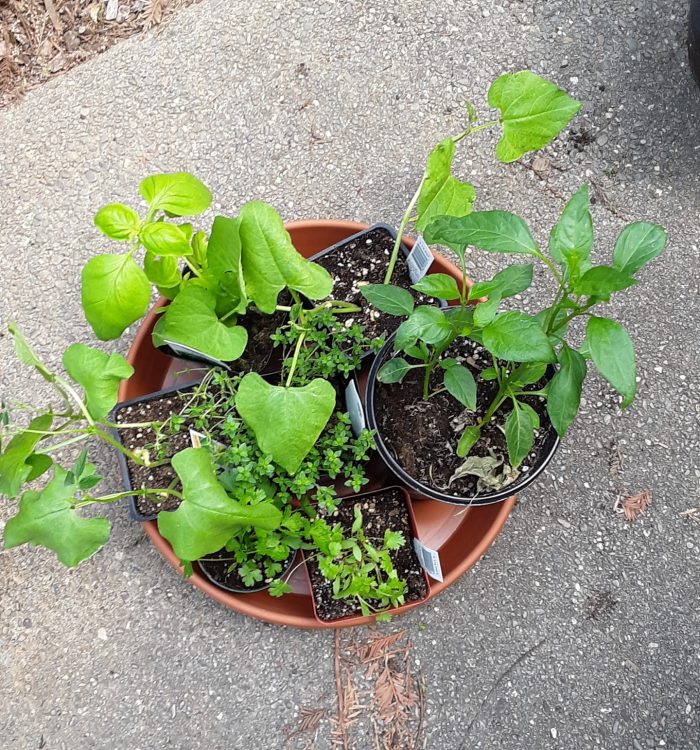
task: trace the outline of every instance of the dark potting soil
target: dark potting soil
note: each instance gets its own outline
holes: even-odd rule
[[[119,410],[116,416],[116,423],[164,422],[173,414],[180,410],[182,402],[178,395],[174,394],[128,406]],[[127,458],[126,462],[132,489],[148,489],[168,487],[172,481],[177,479],[176,473],[169,463],[154,467],[141,466]],[[143,515],[152,515],[164,510],[168,511],[178,509],[180,502],[175,496],[169,496],[161,500],[154,496],[135,496],[136,509]],[[156,439],[155,431],[150,428],[124,428],[119,430],[121,440],[123,445],[131,450],[153,445]],[[165,457],[170,458],[180,451],[191,446],[189,431],[190,425],[183,424],[178,432],[166,438]],[[181,491],[181,485],[178,479],[172,488]],[[152,449],[150,458],[155,461]]]
[[[490,355],[473,341],[461,340],[446,351],[445,356],[455,358],[470,370],[477,381],[477,410],[471,413],[447,392],[438,393],[427,401],[423,400],[423,369],[410,370],[400,385],[377,383],[375,395],[375,413],[378,429],[386,446],[407,473],[422,483],[453,495],[475,497],[488,491],[477,491],[478,476],[467,475],[450,482],[451,478],[464,461],[455,451],[464,428],[477,423],[486,412],[498,389],[497,382],[480,380],[479,373],[491,365]],[[499,472],[509,463],[504,429],[505,419],[513,406],[508,400],[497,410],[489,423],[482,428],[480,440],[473,446],[468,456],[492,456],[503,459]],[[511,480],[519,479],[535,468],[551,443],[553,428],[546,413],[545,402],[540,396],[522,398],[540,415],[541,428],[537,430],[531,451],[518,468],[519,474]],[[432,375],[431,390],[442,387],[440,368]],[[538,390],[547,383],[546,377],[522,390]]]
[[[209,575],[218,583],[227,588],[245,592],[246,591],[262,590],[270,585],[274,579],[265,579],[262,564],[257,566],[263,575],[263,580],[255,583],[252,587],[246,586],[238,571],[241,566],[234,560],[232,552],[222,549],[215,553],[207,555],[205,561],[199,560],[198,565],[207,571]],[[283,573],[287,571],[295,556],[296,552],[294,550],[287,560],[282,562]]]
[[[329,272],[334,279],[333,298],[356,304],[362,308],[362,312],[357,314],[355,321],[364,326],[365,334],[370,338],[375,338],[383,334],[389,334],[398,328],[403,319],[379,311],[371,307],[359,291],[358,282],[363,283],[380,284],[384,282],[384,277],[395,241],[386,229],[377,228],[356,239],[350,241],[315,261]],[[391,284],[410,291],[414,296],[417,305],[436,304],[435,299],[418,293],[411,289],[411,281],[406,260],[403,254],[399,252]]]
[[[386,529],[402,532],[406,542],[400,549],[390,552],[390,557],[399,577],[407,582],[406,603],[424,598],[427,594],[427,585],[424,574],[414,550],[412,541],[413,535],[404,494],[396,489],[388,489],[357,500],[361,505],[364,531],[369,540],[382,540]],[[322,620],[327,621],[361,613],[354,598],[344,599],[334,599],[332,584],[323,577],[315,560],[311,557],[306,563],[311,581],[317,616]],[[346,535],[350,533],[354,517],[354,501],[344,500],[337,509],[328,522],[340,522]]]
[[[270,338],[277,328],[285,323],[287,314],[280,310],[268,316],[251,307],[239,321],[239,325],[243,326],[248,331],[248,341],[242,356],[230,364],[231,369],[236,372],[247,372],[268,373],[280,371],[282,362],[281,351],[273,349],[273,344]],[[279,304],[285,305],[289,302],[280,300]]]

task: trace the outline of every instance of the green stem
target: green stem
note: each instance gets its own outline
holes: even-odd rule
[[[541,251],[537,250],[535,254],[549,269],[552,273],[557,281],[561,290],[565,289],[565,285],[563,277],[552,261],[544,255]]]
[[[74,507],[79,508],[95,503],[107,504],[125,497],[134,496],[160,495],[161,496],[166,494],[171,495],[181,500],[184,499],[181,492],[169,489],[141,489],[137,490],[126,491],[109,494],[83,501],[75,504]]]
[[[131,451],[113,438],[110,435],[99,428],[93,427],[92,434],[106,442],[121,452],[130,459],[141,466],[146,466],[145,462]],[[165,462],[155,462],[148,465],[152,466],[161,465],[168,462]]]
[[[285,387],[290,387],[294,372],[296,368],[299,355],[303,342],[305,338],[305,332],[302,332],[297,340],[290,368],[286,382]]]
[[[398,258],[399,250],[403,236],[411,216],[413,209],[419,198],[426,176],[424,173],[416,191],[411,199],[405,212],[401,220],[397,233],[389,263],[384,279],[384,284],[389,284],[394,271],[395,265]]]
[[[72,386],[59,376],[55,374],[55,382],[69,394],[77,405],[90,426],[95,426],[95,421],[89,413],[85,404],[78,394],[72,387]]]
[[[183,256],[185,263],[192,273],[197,277],[201,278],[201,274],[199,270],[194,266],[186,256]]]
[[[82,441],[88,438],[90,436],[86,433],[72,438],[54,445],[48,446],[46,451],[36,451],[39,453],[46,455],[50,455],[50,453],[64,448],[71,445]]]

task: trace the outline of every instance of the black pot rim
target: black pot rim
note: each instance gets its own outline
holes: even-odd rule
[[[207,570],[205,565],[203,565],[201,560],[195,561],[200,572],[214,585],[223,590],[238,594],[249,594],[266,590],[271,586],[274,581],[264,582],[254,587],[244,588],[239,588],[227,586],[219,581]],[[288,563],[279,577],[283,579],[287,576],[295,565],[298,555],[298,550],[294,550],[288,559]]]
[[[377,450],[394,474],[413,491],[424,497],[453,505],[476,507],[499,503],[525,489],[542,473],[553,457],[558,447],[560,440],[556,432],[553,444],[541,459],[539,464],[530,471],[526,477],[518,480],[496,492],[488,493],[468,498],[450,494],[424,484],[410,475],[398,462],[385,444],[378,428],[374,406],[374,393],[379,369],[392,351],[396,332],[388,338],[373,362],[368,377],[365,400],[365,410],[368,427],[374,431]]]

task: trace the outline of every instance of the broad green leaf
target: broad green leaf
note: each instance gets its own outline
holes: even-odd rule
[[[139,186],[140,195],[148,202],[152,211],[161,210],[176,216],[195,215],[202,213],[211,205],[212,197],[210,192],[202,182],[189,173],[179,172],[152,175],[144,179]]]
[[[505,361],[524,362],[541,362],[552,363],[556,362],[556,355],[548,338],[537,321],[525,313],[514,311],[499,314],[482,332],[484,346],[496,357]]]
[[[412,295],[407,290],[388,284],[368,284],[359,288],[363,297],[374,307],[381,311],[394,316],[406,316],[411,314],[414,308],[414,301]]]
[[[543,363],[526,363],[518,366],[509,378],[509,382],[513,385],[522,386],[537,383],[545,374],[547,365]]]
[[[381,367],[377,375],[377,379],[383,383],[392,383],[401,382],[412,366],[402,358],[397,357],[390,360]]]
[[[89,260],[82,270],[82,304],[86,318],[98,338],[104,340],[118,338],[129,325],[144,315],[150,302],[151,287],[145,273],[135,262],[129,254],[121,255],[98,255]]]
[[[508,416],[505,425],[505,433],[510,464],[514,468],[518,467],[522,461],[528,454],[533,444],[534,437],[532,417],[529,411],[523,409],[519,402],[515,401],[513,409]]]
[[[539,251],[527,225],[524,220],[512,213],[504,211],[481,211],[459,218],[445,216],[436,218],[426,229],[424,236],[427,242],[447,245],[451,247],[472,245],[482,250],[508,254],[522,254],[537,255]]]
[[[41,431],[49,430],[53,422],[53,414],[42,414],[31,421],[27,429],[13,436],[0,455],[0,494],[12,498],[16,497],[19,493],[23,484],[32,478],[34,463],[37,459],[29,460],[34,456],[42,455],[33,453],[35,445],[42,439]],[[40,475],[35,473],[34,478]]]
[[[457,300],[460,296],[460,292],[456,281],[453,277],[446,274],[438,273],[434,273],[425,276],[417,283],[412,286],[412,288],[424,294],[434,297],[446,300]]]
[[[479,373],[480,378],[485,381],[491,381],[496,380],[498,376],[498,372],[495,367],[491,366],[486,368]]]
[[[247,303],[241,258],[241,243],[239,231],[240,219],[217,216],[214,221],[207,246],[207,268],[217,281],[221,289],[228,298],[229,308],[241,313],[246,309]]]
[[[478,326],[483,328],[491,322],[495,317],[502,298],[498,293],[493,293],[486,301],[476,304],[474,310],[474,323]]]
[[[635,222],[624,228],[616,240],[613,257],[615,268],[628,275],[632,275],[649,262],[663,252],[666,245],[667,237],[664,228],[658,225],[645,222]]]
[[[515,161],[527,152],[536,150],[546,145],[568,124],[581,107],[581,103],[572,98],[552,83],[529,71],[522,71],[514,74],[508,73],[502,75],[493,82],[488,93],[488,102],[491,107],[499,109],[503,132],[496,150],[497,159],[505,163]]]
[[[634,348],[630,336],[622,325],[608,318],[592,316],[588,320],[584,345],[589,353],[596,367],[604,378],[623,396],[622,408],[626,407],[633,401],[636,391],[636,365]]]
[[[21,363],[32,367],[37,370],[42,377],[49,382],[55,382],[55,376],[48,368],[30,346],[21,332],[14,322],[9,322],[8,329],[12,336],[16,354]]]
[[[594,266],[585,272],[572,286],[577,295],[594,296],[607,300],[612,293],[629,287],[637,283],[635,279],[614,268],[606,266]]]
[[[590,204],[587,185],[583,184],[567,203],[558,221],[551,230],[549,241],[549,252],[553,259],[562,264],[566,264],[571,277],[575,279],[582,265],[589,258],[594,239],[592,219],[589,208]]]
[[[87,410],[96,421],[102,420],[118,402],[118,389],[122,380],[132,376],[134,369],[120,353],[114,353],[110,355],[102,351],[76,342],[66,349],[63,356],[63,365],[72,379],[84,388]]]
[[[424,305],[416,308],[407,320],[401,325],[410,324],[416,333],[416,337],[428,344],[433,345],[440,345],[445,343],[450,337],[454,335],[452,327],[444,312],[435,306]]]
[[[223,362],[228,362],[238,359],[242,354],[247,343],[247,330],[241,326],[229,326],[219,321],[215,313],[216,299],[212,293],[205,288],[192,284],[187,284],[167,307],[155,325],[153,333],[153,341],[156,347],[169,341],[185,345]]]
[[[455,360],[448,359],[443,361],[441,364],[445,371],[444,376],[444,385],[448,392],[464,406],[471,411],[476,410],[476,383],[471,371],[462,365]]]
[[[586,360],[575,350],[564,344],[558,356],[560,366],[556,373],[549,383],[547,390],[547,409],[551,422],[560,437],[564,436],[569,426],[578,413],[580,402],[582,385],[587,373]]]
[[[154,255],[179,257],[189,255],[193,252],[186,232],[177,225],[164,222],[152,222],[144,226],[141,231],[139,237],[146,250]]]
[[[203,267],[206,264],[208,239],[206,233],[200,230],[194,233],[190,242],[193,252],[193,259],[196,264]],[[213,223],[216,224],[216,217]]]
[[[455,144],[452,138],[447,138],[436,146],[428,157],[424,178],[417,204],[417,218],[415,224],[418,231],[422,231],[433,218],[444,215],[457,216],[463,216],[470,212],[476,196],[474,188],[471,184],[462,182],[452,176],[451,170],[455,149]]]
[[[140,218],[137,212],[131,208],[120,203],[111,203],[99,209],[94,218],[94,223],[101,232],[108,237],[118,240],[131,240],[138,234],[140,225]]]
[[[540,417],[533,407],[528,404],[523,402],[519,402],[521,408],[529,414],[532,424],[533,430],[538,430],[540,427]]]
[[[482,297],[490,297],[495,291],[503,299],[519,294],[531,285],[533,276],[533,264],[518,264],[509,267],[498,273],[490,280],[473,284],[469,292],[469,299],[473,300]]]
[[[273,207],[260,201],[251,201],[240,209],[240,237],[242,245],[242,266],[248,295],[262,312],[269,314],[274,312],[279,294],[286,286],[314,300],[323,299],[332,292],[333,280],[329,273],[318,264],[308,262],[297,253],[280,217]]]
[[[4,532],[4,547],[11,548],[26,543],[45,547],[55,552],[62,563],[69,567],[74,567],[97,552],[108,540],[110,528],[109,520],[102,518],[81,518],[74,508],[76,487],[64,469],[55,464],[53,478],[41,492],[29,491],[24,493],[19,504],[19,512],[7,522]]]
[[[182,279],[177,258],[173,256],[168,256],[158,257],[147,251],[144,258],[144,270],[149,281],[155,285],[167,289],[176,287],[181,283]]]
[[[28,457],[26,464],[30,466],[30,471],[25,481],[28,482],[32,482],[47,471],[53,464],[53,460],[49,455],[41,453],[34,453]]]
[[[168,540],[179,559],[192,561],[220,550],[229,541],[236,530],[242,526],[273,530],[279,527],[282,517],[281,513],[269,500],[247,506],[229,497],[217,479],[212,457],[205,448],[187,448],[172,457],[172,465],[181,480],[183,500],[177,510],[170,512],[161,512],[158,517],[158,530]]]
[[[481,434],[480,432],[480,428],[476,426],[470,426],[465,428],[458,442],[457,451],[457,455],[462,458],[466,456],[479,439]]]
[[[468,335],[471,331],[473,326],[474,306],[458,305],[447,308],[444,312],[445,317],[450,325],[455,336]]]
[[[335,407],[336,395],[334,388],[329,382],[319,378],[302,387],[272,386],[256,373],[247,373],[241,381],[236,397],[236,407],[240,415],[255,435],[260,449],[292,475],[297,470],[325,427]]]

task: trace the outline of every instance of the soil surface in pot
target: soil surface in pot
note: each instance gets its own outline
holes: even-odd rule
[[[389,315],[372,308],[359,291],[358,283],[380,284],[384,282],[384,277],[395,241],[386,229],[377,228],[339,247],[332,252],[314,261],[326,269],[334,278],[333,299],[346,301],[360,306],[363,311],[355,316],[349,316],[364,327],[365,333],[369,338],[375,338],[383,334],[391,334],[402,322],[401,318]],[[417,305],[436,304],[435,299],[418,293],[411,289],[411,281],[406,260],[403,254],[399,252],[391,284],[410,291],[414,296]]]
[[[206,570],[210,577],[223,587],[241,592],[252,592],[262,590],[268,587],[274,579],[264,579],[264,570],[261,562],[257,567],[263,575],[263,580],[247,587],[238,571],[240,566],[233,558],[233,553],[223,549],[206,556],[206,559],[197,561],[199,567]],[[286,560],[281,562],[283,574],[286,573],[296,554],[294,550]]]
[[[139,423],[152,421],[163,422],[182,408],[182,402],[177,393],[128,406],[118,410],[115,421],[117,424],[126,423]],[[127,457],[126,462],[132,489],[168,487],[173,480],[178,480],[173,486],[176,491],[181,491],[181,485],[175,471],[169,463],[159,466],[144,467],[134,462]],[[153,428],[121,428],[119,431],[122,444],[131,450],[152,446],[157,438]],[[152,515],[164,510],[168,511],[178,509],[180,502],[174,495],[160,501],[154,496],[135,496],[136,509],[143,515]],[[177,433],[168,436],[164,457],[171,458],[178,452],[191,446],[189,426],[183,425]]]
[[[268,373],[280,371],[282,360],[281,351],[273,348],[273,344],[270,338],[277,328],[286,323],[287,317],[286,312],[278,311],[271,315],[267,315],[260,312],[255,308],[251,308],[237,322],[248,331],[248,340],[244,353],[238,360],[228,363],[233,372],[249,372]],[[288,305],[288,301],[280,299],[279,305]]]
[[[465,460],[457,456],[456,448],[464,427],[476,424],[489,407],[498,389],[496,381],[485,381],[478,377],[480,372],[492,364],[490,355],[477,344],[468,340],[460,340],[447,350],[445,357],[454,357],[471,371],[477,382],[477,410],[471,413],[447,392],[436,394],[427,401],[423,400],[423,368],[410,370],[400,385],[377,383],[375,394],[375,415],[379,432],[385,445],[405,471],[423,484],[454,495],[473,497],[497,490],[485,488],[478,477],[471,474],[452,479]],[[480,440],[473,446],[468,456],[495,457],[502,462],[495,472],[502,474],[505,466],[510,471],[505,435],[503,429],[507,415],[512,409],[512,403],[508,401],[501,406],[487,425],[482,428]],[[501,486],[507,486],[534,469],[544,457],[550,446],[554,431],[547,415],[545,402],[540,396],[522,398],[540,415],[541,427],[537,430],[531,451],[518,468],[517,475],[509,471],[510,481]],[[431,378],[431,391],[442,387],[442,372],[438,367]],[[544,378],[534,385],[527,386],[522,390],[539,390],[548,380]]]
[[[424,598],[428,591],[424,573],[413,548],[412,540],[413,534],[407,509],[405,495],[398,489],[388,489],[357,500],[361,505],[365,534],[369,540],[382,540],[386,529],[402,532],[406,542],[400,549],[390,552],[390,557],[399,577],[407,582],[406,603]],[[332,584],[323,577],[315,560],[307,558],[306,564],[310,576],[317,615],[321,620],[328,621],[361,613],[354,599],[334,599]],[[354,502],[349,499],[341,503],[329,521],[341,523],[344,533],[350,534],[354,516]]]

